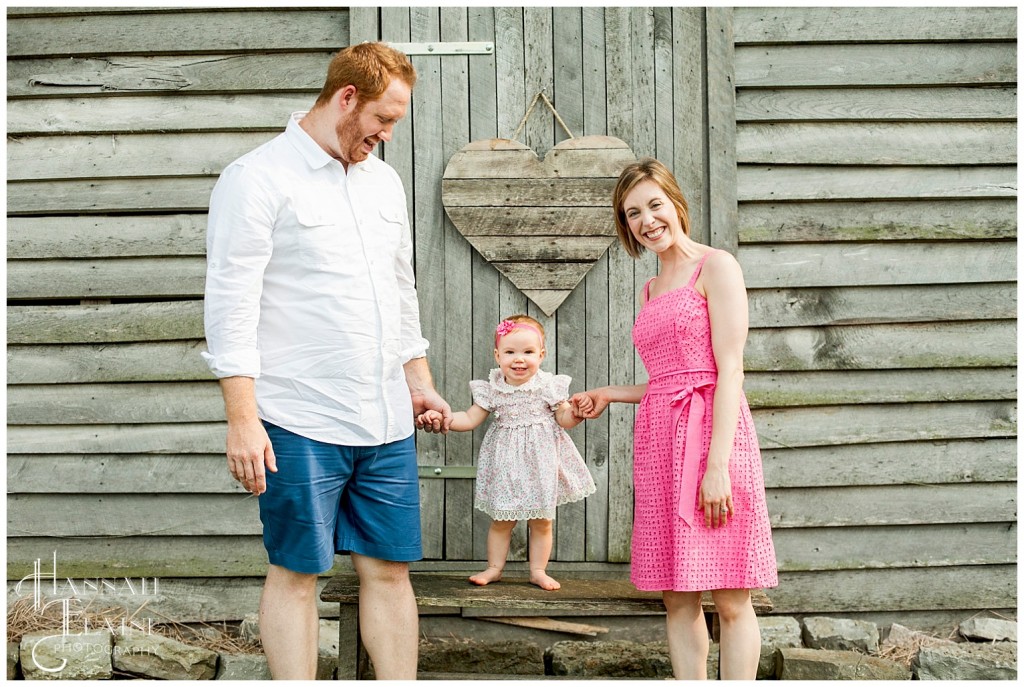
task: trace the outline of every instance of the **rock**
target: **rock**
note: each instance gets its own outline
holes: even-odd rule
[[[893,623],[886,638],[880,645],[879,653],[882,657],[902,663],[909,666],[912,659],[922,647],[927,647],[955,644],[952,641],[932,636],[926,633],[916,631],[898,624]]]
[[[7,647],[7,681],[18,679],[20,677],[19,662],[19,657],[20,651],[19,644],[15,642],[8,642]]]
[[[317,675],[316,680],[333,680],[337,671],[339,652],[339,621],[320,619]]]
[[[757,679],[765,679],[775,676],[776,650],[783,647],[803,647],[800,623],[795,618],[783,616],[765,616],[757,618],[761,637],[761,651],[757,675]]]
[[[257,613],[251,613],[244,616],[239,627],[239,634],[240,638],[247,642],[256,643],[260,642],[260,633],[259,622]]]
[[[979,617],[966,620],[959,625],[959,631],[962,636],[970,640],[985,641],[996,641],[1007,640],[1017,642],[1017,622],[994,618]]]
[[[113,676],[112,655],[113,637],[109,631],[100,631],[84,634],[69,634],[62,637],[59,632],[44,631],[25,635],[22,639],[19,649],[21,669],[25,679],[49,679],[82,680],[109,679]]]
[[[880,645],[880,649],[884,650],[896,647],[926,646],[933,646],[955,644],[951,640],[935,637],[926,633],[911,629],[893,622],[886,638]]]
[[[186,680],[211,679],[216,675],[217,654],[212,651],[180,642],[160,635],[129,631],[119,634],[116,639],[113,666],[121,671],[156,679]]]
[[[418,670],[424,672],[453,673],[478,673],[516,675],[544,675],[544,655],[541,648],[535,643],[522,640],[513,640],[502,642],[478,642],[470,640],[440,640],[420,641]]]
[[[909,680],[912,674],[907,667],[895,662],[862,654],[854,651],[843,651],[797,648],[778,648],[776,674],[780,680]]]
[[[215,680],[272,680],[265,655],[243,654],[220,654]]]
[[[804,618],[803,643],[809,648],[843,651],[859,651],[864,653],[877,654],[879,646],[879,633],[876,623],[849,619],[820,617]]]
[[[720,656],[720,644],[712,643],[709,647],[709,653],[707,663],[707,678],[713,680],[717,680],[719,676]],[[666,654],[667,652],[667,644],[666,646]]]
[[[592,642],[576,641],[564,641],[555,643],[545,651],[544,659],[548,675],[583,677],[668,678],[673,676],[666,641],[643,644],[622,640]],[[709,669],[709,676],[717,675],[717,660],[713,674]]]
[[[913,673],[918,679],[953,680],[1015,680],[1017,676],[1016,657],[1016,643],[1002,642],[993,644],[960,643],[947,646],[922,647],[913,661]]]

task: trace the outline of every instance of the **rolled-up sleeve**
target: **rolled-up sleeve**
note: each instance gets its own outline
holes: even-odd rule
[[[207,265],[204,307],[204,323],[208,351],[201,355],[217,378],[235,376],[259,377],[260,373],[260,356],[257,344],[257,333],[264,272],[272,254],[272,235],[276,214],[274,195],[254,170],[241,163],[234,163],[223,172],[212,193],[207,227]]]

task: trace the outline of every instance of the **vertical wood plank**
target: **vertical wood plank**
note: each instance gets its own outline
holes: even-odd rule
[[[552,18],[552,8],[528,6],[523,8],[524,41],[525,93],[528,105],[538,92],[542,91],[554,102],[552,57],[553,53]],[[521,134],[523,141],[541,157],[545,156],[554,144],[554,130],[557,125],[554,116],[543,102],[538,101]],[[558,312],[547,316],[533,301],[526,299],[526,313],[541,323],[545,330],[545,345],[547,353],[541,369],[552,373],[557,370],[559,353],[557,320]],[[554,522],[552,556],[557,552],[557,526]]]
[[[586,421],[583,425],[585,437],[584,454],[597,488],[596,492],[585,500],[586,520],[585,558],[589,561],[607,561],[608,543],[608,436],[609,416],[606,412],[601,418]],[[584,135],[605,135],[607,131],[607,114],[604,9],[599,7],[583,7],[582,17],[583,131]],[[585,292],[585,331],[586,339],[585,387],[589,389],[609,384],[609,345],[608,254],[606,253],[592,268],[584,280]]]
[[[446,274],[445,279],[445,375],[446,379],[445,396],[454,409],[463,410],[472,404],[468,383],[472,375],[472,299],[465,296],[472,292],[472,248],[445,216],[444,221]],[[441,58],[442,136],[443,159],[445,163],[469,141],[469,93],[468,56],[446,56]],[[453,478],[445,481],[445,560],[463,560],[472,558],[473,481]],[[440,36],[442,41],[468,41],[467,11],[462,7],[441,7],[440,12]],[[473,438],[471,433],[451,432],[446,437],[446,465],[473,465]]]
[[[655,157],[677,172],[674,168],[674,139],[675,113],[673,109],[673,36],[672,7],[654,7],[653,12],[654,74]]]
[[[632,81],[634,132],[634,152],[640,157],[657,157],[655,108],[658,103],[658,95],[655,86],[655,71],[656,65],[654,35],[654,12],[652,7],[633,7],[630,19],[633,49],[633,74]],[[650,251],[644,251],[634,266],[634,292],[639,293],[646,282],[658,273],[658,257]],[[634,377],[641,379],[646,378],[646,373],[638,354],[634,350]],[[635,308],[634,317],[639,307],[638,299],[634,299]]]
[[[445,329],[445,278],[446,274],[444,216],[440,195],[440,180],[443,176],[444,164],[441,154],[442,119],[441,58],[433,56],[413,56],[412,60],[418,74],[417,84],[413,92],[414,182],[416,229],[415,251],[421,319],[424,335],[430,342],[429,358],[441,363],[447,359],[447,338]],[[444,554],[444,482],[440,480],[421,480],[421,512],[424,558],[442,558]],[[410,9],[410,40],[414,42],[435,42],[439,40],[439,12],[437,8],[414,7]],[[433,434],[421,434],[418,443],[418,457],[421,464],[445,465],[445,436]],[[447,371],[440,365],[434,380],[440,392],[445,393]]]
[[[638,157],[653,157],[657,155],[656,145],[655,110],[656,100],[655,81],[654,26],[653,7],[632,7],[629,11],[629,32],[632,49],[632,56],[630,67],[632,78],[630,93],[632,101],[633,135],[631,145]]]
[[[473,250],[472,264],[473,286],[472,302],[473,336],[473,378],[486,380],[495,363],[493,355],[493,340],[494,330],[499,320],[499,272]],[[492,55],[469,56],[469,104],[471,141],[498,137],[497,109],[496,56]],[[495,41],[495,10],[489,7],[470,7],[468,19],[469,41]],[[472,559],[486,560],[486,537],[490,522],[489,516],[474,508],[472,530]],[[477,457],[487,424],[473,431],[473,457]]]
[[[675,116],[673,150],[672,155],[674,172],[688,202],[691,222],[691,236],[698,242],[709,244],[706,160],[707,156],[705,95],[707,86],[704,56],[704,9],[696,6],[672,9],[672,110]]]
[[[407,210],[413,232],[414,243],[416,239],[417,215],[414,211],[415,190],[413,170],[414,143],[413,132],[413,123],[415,119],[415,109],[410,106],[407,110],[406,117],[394,127],[392,141],[381,144],[381,158],[394,168],[401,178],[406,192]],[[381,10],[381,39],[387,42],[404,43],[410,41],[410,20],[408,8],[384,7]],[[434,374],[443,374],[441,367],[442,360],[437,360],[433,366]],[[428,352],[428,359],[433,358],[434,350]]]
[[[495,8],[495,49],[497,61],[497,108],[499,137],[511,138],[524,114],[529,103],[526,94],[524,17],[522,8]],[[527,298],[503,275],[499,275],[499,319],[514,314],[527,312]],[[519,524],[513,531],[509,560],[526,560],[526,526]]]
[[[353,6],[349,8],[349,30],[350,34],[349,45],[354,45],[362,42],[379,40],[379,30],[378,7]]]
[[[632,462],[632,440],[634,409],[632,405],[613,404],[607,412],[609,416],[608,535],[608,561],[623,562],[629,560],[633,505]],[[630,9],[609,7],[605,9],[606,79],[608,86],[608,134],[622,139],[633,146],[635,142],[632,112],[632,63],[634,58],[630,37]],[[634,384],[634,358],[631,337],[631,326],[635,316],[634,262],[619,244],[614,244],[609,250],[609,383],[614,384]]]
[[[576,136],[581,136],[583,131],[583,83],[582,11],[578,8],[558,7],[552,10],[553,44],[553,101],[563,120]],[[557,372],[573,378],[569,393],[584,389],[586,381],[586,302],[585,285],[580,284],[560,306],[557,312],[558,351]],[[586,507],[585,500],[559,507],[555,523],[556,537],[554,554],[558,561],[585,561],[586,523]],[[569,431],[570,436],[583,456],[586,452],[585,427],[581,424]],[[556,124],[554,134],[556,143],[566,139],[568,135]]]
[[[710,245],[727,250],[735,256],[738,242],[737,219],[737,178],[735,145],[736,131],[734,74],[734,49],[731,8],[717,7],[707,9],[708,131],[709,211]]]
[[[523,8],[524,42],[524,70],[527,105],[540,90],[553,100],[553,60],[552,11],[550,7],[528,7]],[[531,147],[540,157],[544,157],[554,144],[554,130],[557,125],[554,116],[543,102],[538,101],[521,134],[524,143]],[[547,354],[542,366],[545,371],[552,372],[558,367],[557,313],[548,316],[532,301],[526,300],[527,314],[541,322],[545,329]]]

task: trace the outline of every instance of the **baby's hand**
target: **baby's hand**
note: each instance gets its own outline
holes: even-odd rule
[[[434,410],[427,410],[416,417],[416,426],[420,428],[433,427],[439,427],[443,420],[443,415],[440,411]]]
[[[587,418],[594,408],[594,402],[586,392],[581,392],[574,395],[570,399],[574,415],[579,418]]]

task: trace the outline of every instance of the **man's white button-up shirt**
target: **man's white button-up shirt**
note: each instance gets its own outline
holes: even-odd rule
[[[403,186],[395,170],[374,156],[347,168],[325,152],[298,124],[305,113],[293,113],[284,133],[232,163],[224,170],[212,193],[208,222],[205,328],[209,352],[201,354],[217,377],[241,376],[254,377],[259,417],[304,437],[339,445],[375,445],[406,438],[414,432],[412,404],[402,365],[425,354],[428,344],[422,336],[412,266],[412,244]]]

